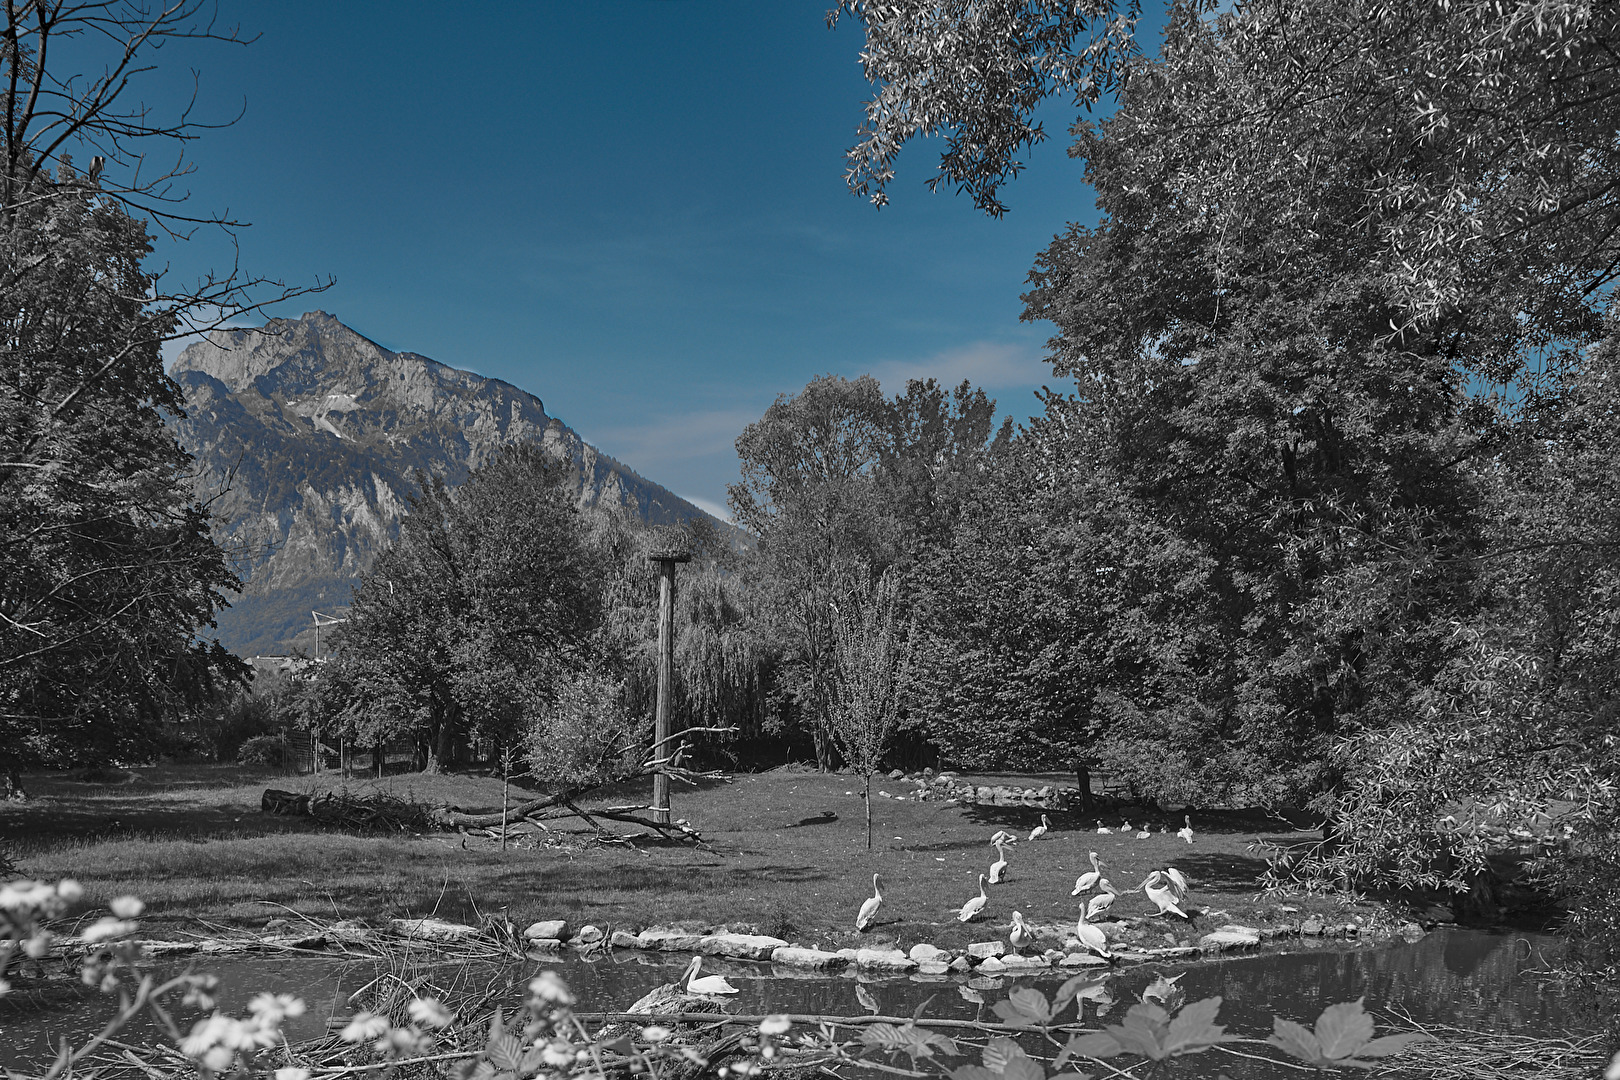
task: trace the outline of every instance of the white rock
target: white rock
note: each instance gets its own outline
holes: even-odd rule
[[[989,956],[982,960],[975,970],[980,974],[992,974],[1006,971],[1009,966],[996,956]]]
[[[850,958],[839,954],[815,949],[784,945],[773,950],[769,957],[772,963],[791,967],[830,971],[842,969],[850,963]]]
[[[900,972],[909,972],[917,969],[918,963],[897,949],[880,949],[864,948],[857,951],[855,962],[858,967],[869,970],[878,970]]]
[[[774,951],[791,944],[783,939],[761,935],[723,933],[704,937],[699,943],[697,949],[701,954],[760,960],[771,959]]]
[[[535,921],[525,931],[524,936],[529,939],[551,938],[560,940],[568,937],[568,928],[566,920],[559,919]]]
[[[439,941],[455,941],[477,936],[479,932],[478,928],[470,925],[453,923],[432,918],[390,920],[390,928],[399,936],[416,939]]]
[[[912,959],[920,962],[940,960],[951,955],[948,951],[941,949],[930,943],[918,943],[909,950],[907,955]]]

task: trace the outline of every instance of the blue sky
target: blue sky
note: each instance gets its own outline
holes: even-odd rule
[[[1006,194],[1012,213],[990,221],[961,196],[926,191],[940,144],[920,142],[903,154],[890,206],[879,212],[844,188],[842,165],[869,91],[857,61],[862,39],[856,24],[825,29],[826,0],[594,0],[590,4],[222,2],[222,17],[261,37],[254,45],[164,50],[152,93],[199,69],[203,118],[244,117],[193,145],[192,205],[251,221],[239,242],[244,269],[297,283],[335,276],[334,289],[272,310],[290,318],[320,307],[380,343],[520,385],[593,444],[704,507],[719,511],[738,470],[732,442],[779,394],[795,392],[818,373],[876,374],[892,394],[910,377],[970,378],[1019,421],[1037,410],[1032,391],[1053,379],[1041,356],[1050,325],[1019,323],[1019,295],[1036,252],[1069,221],[1094,219],[1093,197],[1066,152],[1067,102],[1048,108],[1048,139]],[[188,243],[159,250],[180,277],[229,264],[231,249],[205,230]]]

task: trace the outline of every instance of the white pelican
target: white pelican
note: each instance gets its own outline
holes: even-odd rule
[[[958,915],[959,921],[967,922],[977,917],[983,910],[988,900],[988,896],[985,890],[986,876],[980,873],[979,878],[979,896],[971,899],[962,906]]]
[[[1165,872],[1167,876],[1173,884],[1177,894],[1177,901],[1185,897],[1188,891],[1188,881],[1176,867],[1168,867]]]
[[[1025,946],[1033,942],[1035,935],[1034,931],[1025,921],[1021,913],[1015,910],[1012,914],[1012,922],[1009,934],[1009,942],[1015,953],[1019,952]]]
[[[882,897],[879,887],[879,874],[873,873],[873,880],[874,896],[866,899],[860,907],[855,923],[857,930],[862,933],[870,926],[877,913],[882,902]]]
[[[1133,827],[1128,820],[1124,820],[1119,828],[1118,832],[1129,833],[1133,831]]]
[[[1047,815],[1043,813],[1041,816],[1041,824],[1035,827],[1030,833],[1028,839],[1032,842],[1046,834],[1049,828],[1049,823]]]
[[[1091,871],[1081,874],[1077,879],[1071,896],[1077,896],[1095,887],[1102,877],[1102,869],[1097,852],[1093,851],[1090,854],[1090,861],[1093,868]]]
[[[1194,835],[1190,820],[1190,815],[1184,815],[1184,827],[1177,832],[1177,836],[1189,844],[1194,843]]]
[[[1102,930],[1090,923],[1082,911],[1077,923],[1076,934],[1081,944],[1102,958],[1112,960],[1114,956],[1108,948],[1106,936]]]
[[[1004,844],[996,844],[997,849],[1001,858],[990,866],[988,878],[989,883],[998,884],[1006,880],[1006,875],[1008,863],[1006,850]]]
[[[1104,912],[1112,905],[1116,898],[1116,894],[1111,892],[1103,892],[1091,898],[1085,910],[1085,918],[1089,920],[1093,919]]]
[[[1152,837],[1152,833],[1151,828],[1144,824],[1144,827],[1135,834],[1135,838],[1139,840],[1148,839]]]
[[[999,829],[992,836],[989,842],[991,846],[998,846],[1001,844],[1015,844],[1017,840],[1016,835],[1004,829]]]
[[[701,964],[701,956],[694,956],[686,971],[685,987],[688,993],[697,994],[731,994],[739,992],[738,988],[730,985],[724,977],[720,975],[697,977]]]
[[[1097,824],[1096,833],[1102,835],[1108,835],[1112,833],[1111,829],[1103,825],[1101,819],[1097,819]]]
[[[1160,871],[1154,870],[1140,887],[1146,896],[1160,909],[1154,915],[1174,914],[1191,922],[1190,918],[1177,904],[1177,897],[1173,887],[1165,887],[1163,883],[1167,877]]]

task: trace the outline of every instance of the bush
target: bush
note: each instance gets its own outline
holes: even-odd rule
[[[237,763],[241,765],[256,766],[289,767],[293,759],[292,747],[285,737],[276,735],[258,735],[250,738],[243,742],[237,754]]]

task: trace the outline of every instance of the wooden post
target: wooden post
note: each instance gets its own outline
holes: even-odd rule
[[[657,689],[655,720],[656,756],[668,756],[676,750],[669,742],[673,685],[675,567],[677,563],[690,561],[692,555],[680,544],[663,544],[655,547],[648,555],[649,561],[657,565],[659,572],[659,611]],[[671,823],[669,776],[655,772],[653,779],[653,820],[663,824]]]

